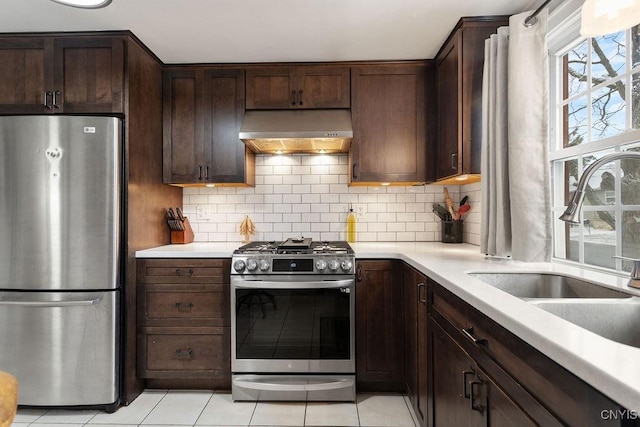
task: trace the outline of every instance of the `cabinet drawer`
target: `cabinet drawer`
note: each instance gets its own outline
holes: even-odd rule
[[[196,291],[190,292],[168,291],[160,291],[148,290],[145,295],[146,305],[146,311],[145,315],[146,319],[201,319],[222,318],[226,308],[224,305],[224,296],[222,292],[216,292]]]
[[[168,378],[173,377],[188,378],[192,377],[207,378],[221,377],[230,374],[230,361],[229,328],[195,328],[191,329],[179,328],[148,328],[145,334],[140,335],[141,354],[140,367],[141,375],[146,378]]]
[[[138,283],[229,283],[230,267],[230,259],[139,259],[137,262],[137,273]]]

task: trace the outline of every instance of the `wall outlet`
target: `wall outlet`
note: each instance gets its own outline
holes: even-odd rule
[[[197,205],[196,210],[196,218],[197,220],[204,221],[212,219],[212,216],[215,212],[216,207],[215,206],[205,205]]]
[[[356,216],[357,219],[361,219],[364,215],[366,212],[366,205],[351,204],[347,204],[346,206],[345,204],[345,212],[349,214],[349,207],[353,208],[353,211]]]

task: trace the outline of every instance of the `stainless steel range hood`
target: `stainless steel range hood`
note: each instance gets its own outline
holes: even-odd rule
[[[238,136],[254,153],[348,153],[353,134],[350,111],[341,109],[333,110],[247,110]]]

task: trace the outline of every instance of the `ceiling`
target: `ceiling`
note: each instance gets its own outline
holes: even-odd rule
[[[316,61],[392,60],[433,58],[460,17],[503,14],[509,15],[536,8],[541,0],[114,0],[107,8],[94,10],[72,8],[46,0],[2,0],[2,12],[0,16],[0,32],[112,30],[130,30],[139,38],[165,63],[299,62]]]

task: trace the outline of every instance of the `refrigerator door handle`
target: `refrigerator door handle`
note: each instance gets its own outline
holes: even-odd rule
[[[99,304],[102,298],[102,297],[86,300],[77,300],[55,301],[32,301],[16,300],[10,301],[0,301],[0,306],[14,306],[37,307],[59,307],[82,306],[87,306]]]

